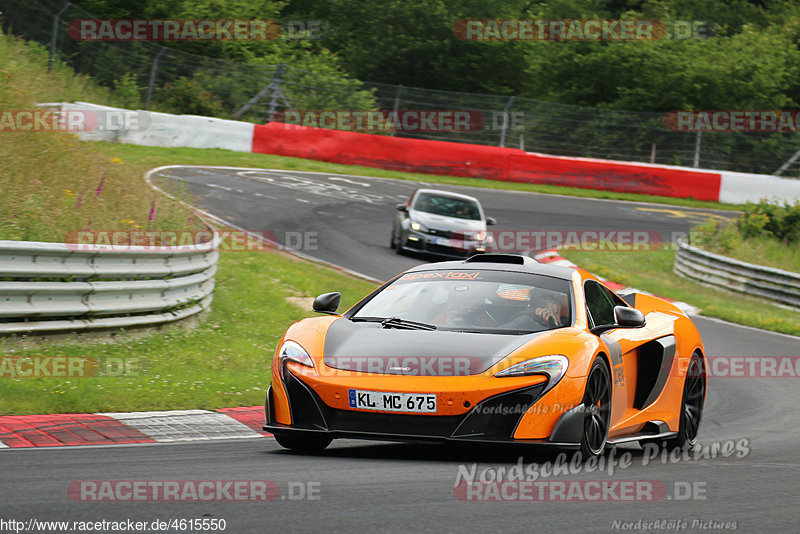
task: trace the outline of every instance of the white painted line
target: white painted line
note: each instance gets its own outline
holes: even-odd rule
[[[229,227],[237,230],[250,233],[255,239],[275,246],[281,250],[303,259],[325,265],[359,278],[375,283],[382,284],[384,281],[368,275],[298,251],[292,250],[274,241],[265,239],[259,234],[253,234],[244,228],[188,203],[168,193],[161,189],[152,182],[151,177],[155,174],[169,168],[186,167],[196,168],[205,166],[193,165],[169,165],[151,169],[144,174],[145,181],[152,189],[165,196],[183,205],[192,209],[201,215],[206,219],[206,223],[211,222]],[[239,169],[235,167],[218,167],[225,169]]]
[[[297,198],[295,199],[299,202],[306,203],[310,203],[310,201],[305,199],[299,198]]]
[[[110,448],[131,447],[142,447],[179,445],[190,445],[197,444],[198,440],[190,440],[186,441],[166,442],[127,443],[91,444],[85,445],[63,446],[15,447],[16,448],[8,447],[0,450],[5,451],[36,451],[47,450],[51,452],[56,451],[66,451],[78,449]],[[226,438],[218,439],[203,440],[203,444],[224,443],[230,440]],[[235,439],[271,439],[271,437],[258,434],[258,436],[247,438],[232,438]]]
[[[241,439],[262,436],[242,423],[222,413],[203,410],[176,410],[174,411],[135,412],[125,413],[105,413],[97,414],[114,418],[139,431],[158,442],[195,441],[205,441],[219,439]]]
[[[371,187],[371,184],[363,182],[354,181],[347,178],[338,177],[334,176],[332,176],[328,179],[332,181],[337,181],[346,182],[351,184],[358,185],[366,187]]]

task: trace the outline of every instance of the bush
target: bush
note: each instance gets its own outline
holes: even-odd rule
[[[763,199],[759,203],[748,203],[744,208],[744,213],[737,221],[737,225],[744,238],[761,237],[771,237],[779,240],[786,244],[800,242],[800,200],[790,204],[786,201],[782,204],[773,203]]]
[[[221,116],[223,109],[222,104],[217,96],[204,88],[197,80],[185,77],[181,77],[174,82],[165,85],[161,92],[160,108],[168,113],[207,116]]]
[[[733,223],[721,224],[717,219],[709,218],[707,222],[694,228],[692,234],[692,244],[696,246],[724,254],[730,252],[738,247],[743,242],[743,237],[737,225]]]

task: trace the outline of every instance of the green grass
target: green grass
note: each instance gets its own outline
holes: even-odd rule
[[[610,280],[628,286],[651,292],[659,296],[686,302],[699,308],[703,315],[719,318],[734,323],[800,336],[800,313],[776,307],[762,301],[739,294],[709,288],[676,275],[672,271],[675,252],[671,250],[640,252],[614,251],[592,252],[587,251],[563,250],[560,254],[586,270]]]
[[[688,207],[737,211],[741,208],[735,205],[687,199],[556,186],[518,183],[483,179],[400,172],[368,167],[344,165],[290,157],[236,152],[220,149],[168,148],[104,143],[97,143],[109,158],[118,157],[130,164],[136,164],[142,170],[165,165],[210,165],[264,168],[347,174],[426,182],[430,183],[533,192],[537,193],[667,204]]]
[[[143,336],[122,336],[115,342],[48,343],[10,353],[7,346],[0,358],[61,356],[92,358],[102,362],[123,359],[141,369],[126,376],[51,378],[12,378],[0,375],[0,414],[82,413],[89,412],[211,408],[262,405],[269,381],[269,368],[280,336],[292,322],[316,314],[288,302],[285,298],[295,296],[312,296],[329,291],[342,291],[342,311],[375,288],[374,284],[292,256],[270,252],[228,252],[221,255],[212,308],[192,329],[173,327]]]

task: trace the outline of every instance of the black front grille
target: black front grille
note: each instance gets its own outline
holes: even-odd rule
[[[304,384],[289,372],[285,372],[285,384],[290,406],[292,425],[297,428],[314,429],[327,429],[326,422],[321,413],[324,405],[320,399]]]
[[[456,432],[456,436],[480,436],[494,438],[511,438],[519,421],[527,411],[538,399],[545,385],[541,384],[527,389],[514,391],[492,397],[480,403],[470,412]]]
[[[415,436],[450,437],[461,422],[464,416],[443,416],[364,412],[327,408],[326,415],[331,430],[361,432],[368,432]]]

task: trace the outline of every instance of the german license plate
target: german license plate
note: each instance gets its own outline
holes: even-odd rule
[[[434,244],[442,246],[448,247],[452,246],[451,239],[447,238],[438,237],[434,239]]]
[[[419,394],[388,392],[368,391],[349,389],[349,404],[351,408],[398,412],[421,413],[435,413],[437,407],[436,398],[436,394]]]

